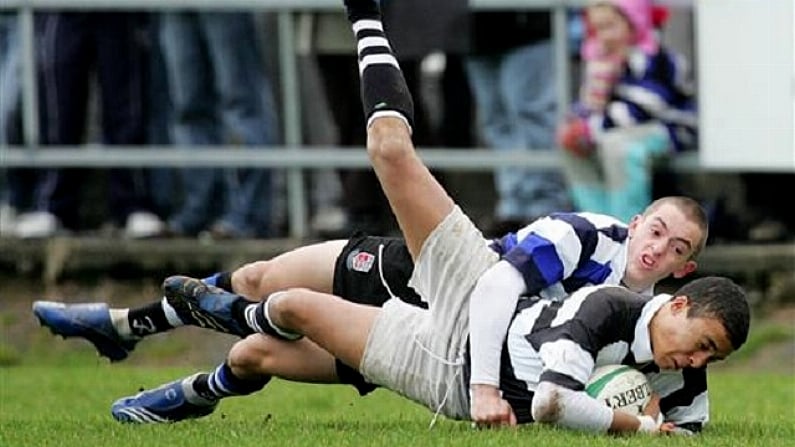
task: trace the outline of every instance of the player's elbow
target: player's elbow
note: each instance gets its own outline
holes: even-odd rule
[[[531,410],[533,418],[536,422],[547,423],[557,423],[560,419],[562,414],[561,407],[561,396],[556,386],[542,382],[537,389],[533,397]]]

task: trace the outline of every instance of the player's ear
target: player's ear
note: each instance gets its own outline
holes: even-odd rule
[[[688,260],[682,267],[672,272],[672,276],[675,278],[682,278],[686,276],[696,270],[697,266],[697,262],[693,260]]]
[[[639,214],[635,214],[630,220],[628,224],[628,228],[630,235],[631,236],[640,224],[643,218],[643,216]]]
[[[673,314],[677,314],[680,312],[684,311],[686,312],[690,304],[690,300],[688,296],[684,295],[679,295],[672,298],[670,302],[671,304],[671,311]]]

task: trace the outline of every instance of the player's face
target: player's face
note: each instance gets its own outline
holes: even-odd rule
[[[658,312],[661,318],[654,318],[651,328],[651,337],[654,362],[662,369],[672,370],[688,367],[700,368],[711,362],[721,360],[728,356],[733,350],[724,326],[719,320],[709,317],[687,317],[687,311],[689,307],[689,301],[687,297],[681,296],[675,298],[665,307]]]
[[[595,35],[595,37],[606,54],[610,56],[623,56],[632,44],[634,33],[630,24],[622,14],[615,8],[609,5],[596,5],[587,9],[587,19],[589,24]]]
[[[630,221],[627,265],[624,277],[624,284],[635,290],[644,290],[656,282],[670,275],[680,278],[692,272],[696,267],[696,263],[691,258],[698,246],[702,237],[702,232],[698,226],[687,218],[678,208],[671,204],[663,204],[649,214],[637,216]]]

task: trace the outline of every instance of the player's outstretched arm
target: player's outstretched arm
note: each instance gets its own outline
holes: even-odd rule
[[[648,415],[637,416],[612,409],[588,395],[583,391],[576,391],[548,382],[541,381],[535,393],[532,405],[532,414],[535,421],[543,423],[550,423],[572,429],[600,432],[623,433],[639,432],[654,434],[669,430],[670,424],[660,424],[656,417]]]
[[[409,251],[415,259],[428,235],[453,210],[454,202],[422,162],[416,152],[410,137],[413,117],[413,102],[397,60],[384,33],[378,4],[372,0],[344,0],[347,11],[357,42],[362,101],[368,124],[368,153],[382,187],[404,235]]]

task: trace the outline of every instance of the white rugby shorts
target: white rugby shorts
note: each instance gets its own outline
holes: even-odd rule
[[[385,387],[454,419],[469,419],[468,385],[463,378],[464,353],[469,330],[468,318],[470,294],[480,276],[499,260],[497,253],[490,249],[482,234],[457,205],[431,234],[425,242],[418,257],[410,284],[429,305],[427,310],[412,306],[393,298],[384,305],[371,330],[359,370],[368,381]]]

